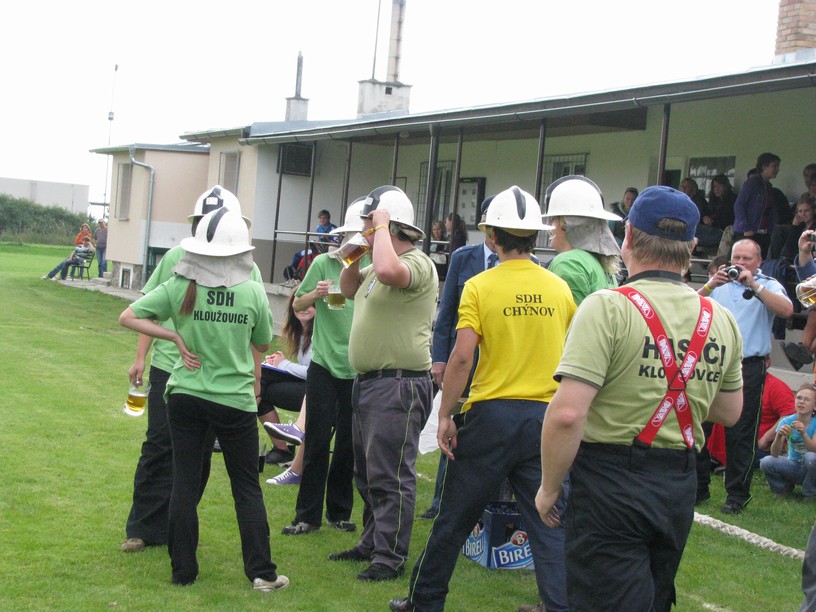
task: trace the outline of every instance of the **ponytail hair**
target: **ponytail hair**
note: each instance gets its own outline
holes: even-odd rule
[[[196,299],[196,291],[197,285],[195,280],[191,279],[190,281],[182,303],[179,312],[180,315],[187,315],[191,314],[194,308]]]

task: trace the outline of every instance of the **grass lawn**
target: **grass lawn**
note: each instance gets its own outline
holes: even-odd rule
[[[148,549],[145,553],[126,555],[119,551],[131,498],[133,475],[147,419],[127,417],[121,410],[128,386],[127,372],[133,358],[136,336],[115,323],[126,303],[114,297],[39,279],[70,252],[70,248],[0,243],[0,345],[6,349],[0,368],[3,393],[0,407],[4,416],[0,469],[0,610],[79,610],[115,608],[129,610],[267,610],[385,610],[391,597],[407,593],[408,576],[390,583],[369,584],[354,580],[361,565],[326,561],[326,554],[353,546],[356,537],[326,528],[301,537],[280,536],[280,529],[293,518],[297,487],[263,487],[272,535],[272,557],[292,582],[291,589],[271,594],[254,593],[243,574],[238,535],[230,491],[221,455],[214,455],[212,475],[199,509],[201,529],[200,576],[195,585],[185,588],[172,587],[166,548]],[[694,525],[677,581],[679,610],[796,610],[800,602],[800,562],[746,543],[702,526]],[[793,499],[780,502],[772,499],[760,472],[754,480],[754,500],[744,514],[729,518],[718,513],[724,497],[720,478],[712,484],[712,498],[697,510],[789,546],[803,549],[816,515],[816,507]],[[490,572],[462,557],[451,583],[448,610],[515,610],[518,605],[537,601],[533,572]],[[438,453],[420,457],[417,514],[430,505]],[[415,521],[410,567],[427,539],[429,521]],[[358,498],[353,519],[360,525],[361,504]],[[266,467],[263,480],[282,471]]]

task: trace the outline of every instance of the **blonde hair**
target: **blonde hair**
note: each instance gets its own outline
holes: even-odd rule
[[[653,261],[671,268],[678,268],[684,271],[689,268],[691,255],[694,245],[694,241],[684,241],[672,240],[648,234],[628,223],[628,230],[631,236],[630,241],[632,256],[641,261]],[[657,223],[657,228],[663,231],[673,233],[684,233],[687,227],[685,223],[676,219],[664,218]]]

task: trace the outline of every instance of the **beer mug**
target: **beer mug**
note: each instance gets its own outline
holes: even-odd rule
[[[137,417],[143,415],[151,385],[147,383],[140,385],[131,384],[128,394],[127,400],[123,410],[124,413],[130,416]]]
[[[803,307],[810,308],[816,305],[816,276],[812,276],[796,286],[796,296]]]
[[[353,263],[358,260],[369,251],[370,248],[362,233],[358,232],[336,250],[328,255],[338,260],[347,268]]]
[[[345,309],[346,305],[345,298],[340,291],[340,283],[338,279],[331,279],[328,281],[329,285],[329,293],[324,299],[328,305],[328,309],[335,310]]]

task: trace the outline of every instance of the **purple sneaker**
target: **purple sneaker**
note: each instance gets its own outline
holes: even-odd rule
[[[273,478],[268,479],[265,483],[272,485],[299,485],[302,477],[288,467],[284,472]]]
[[[295,446],[302,444],[305,436],[304,432],[296,425],[292,423],[284,424],[264,422],[264,426],[273,438],[285,441]]]

